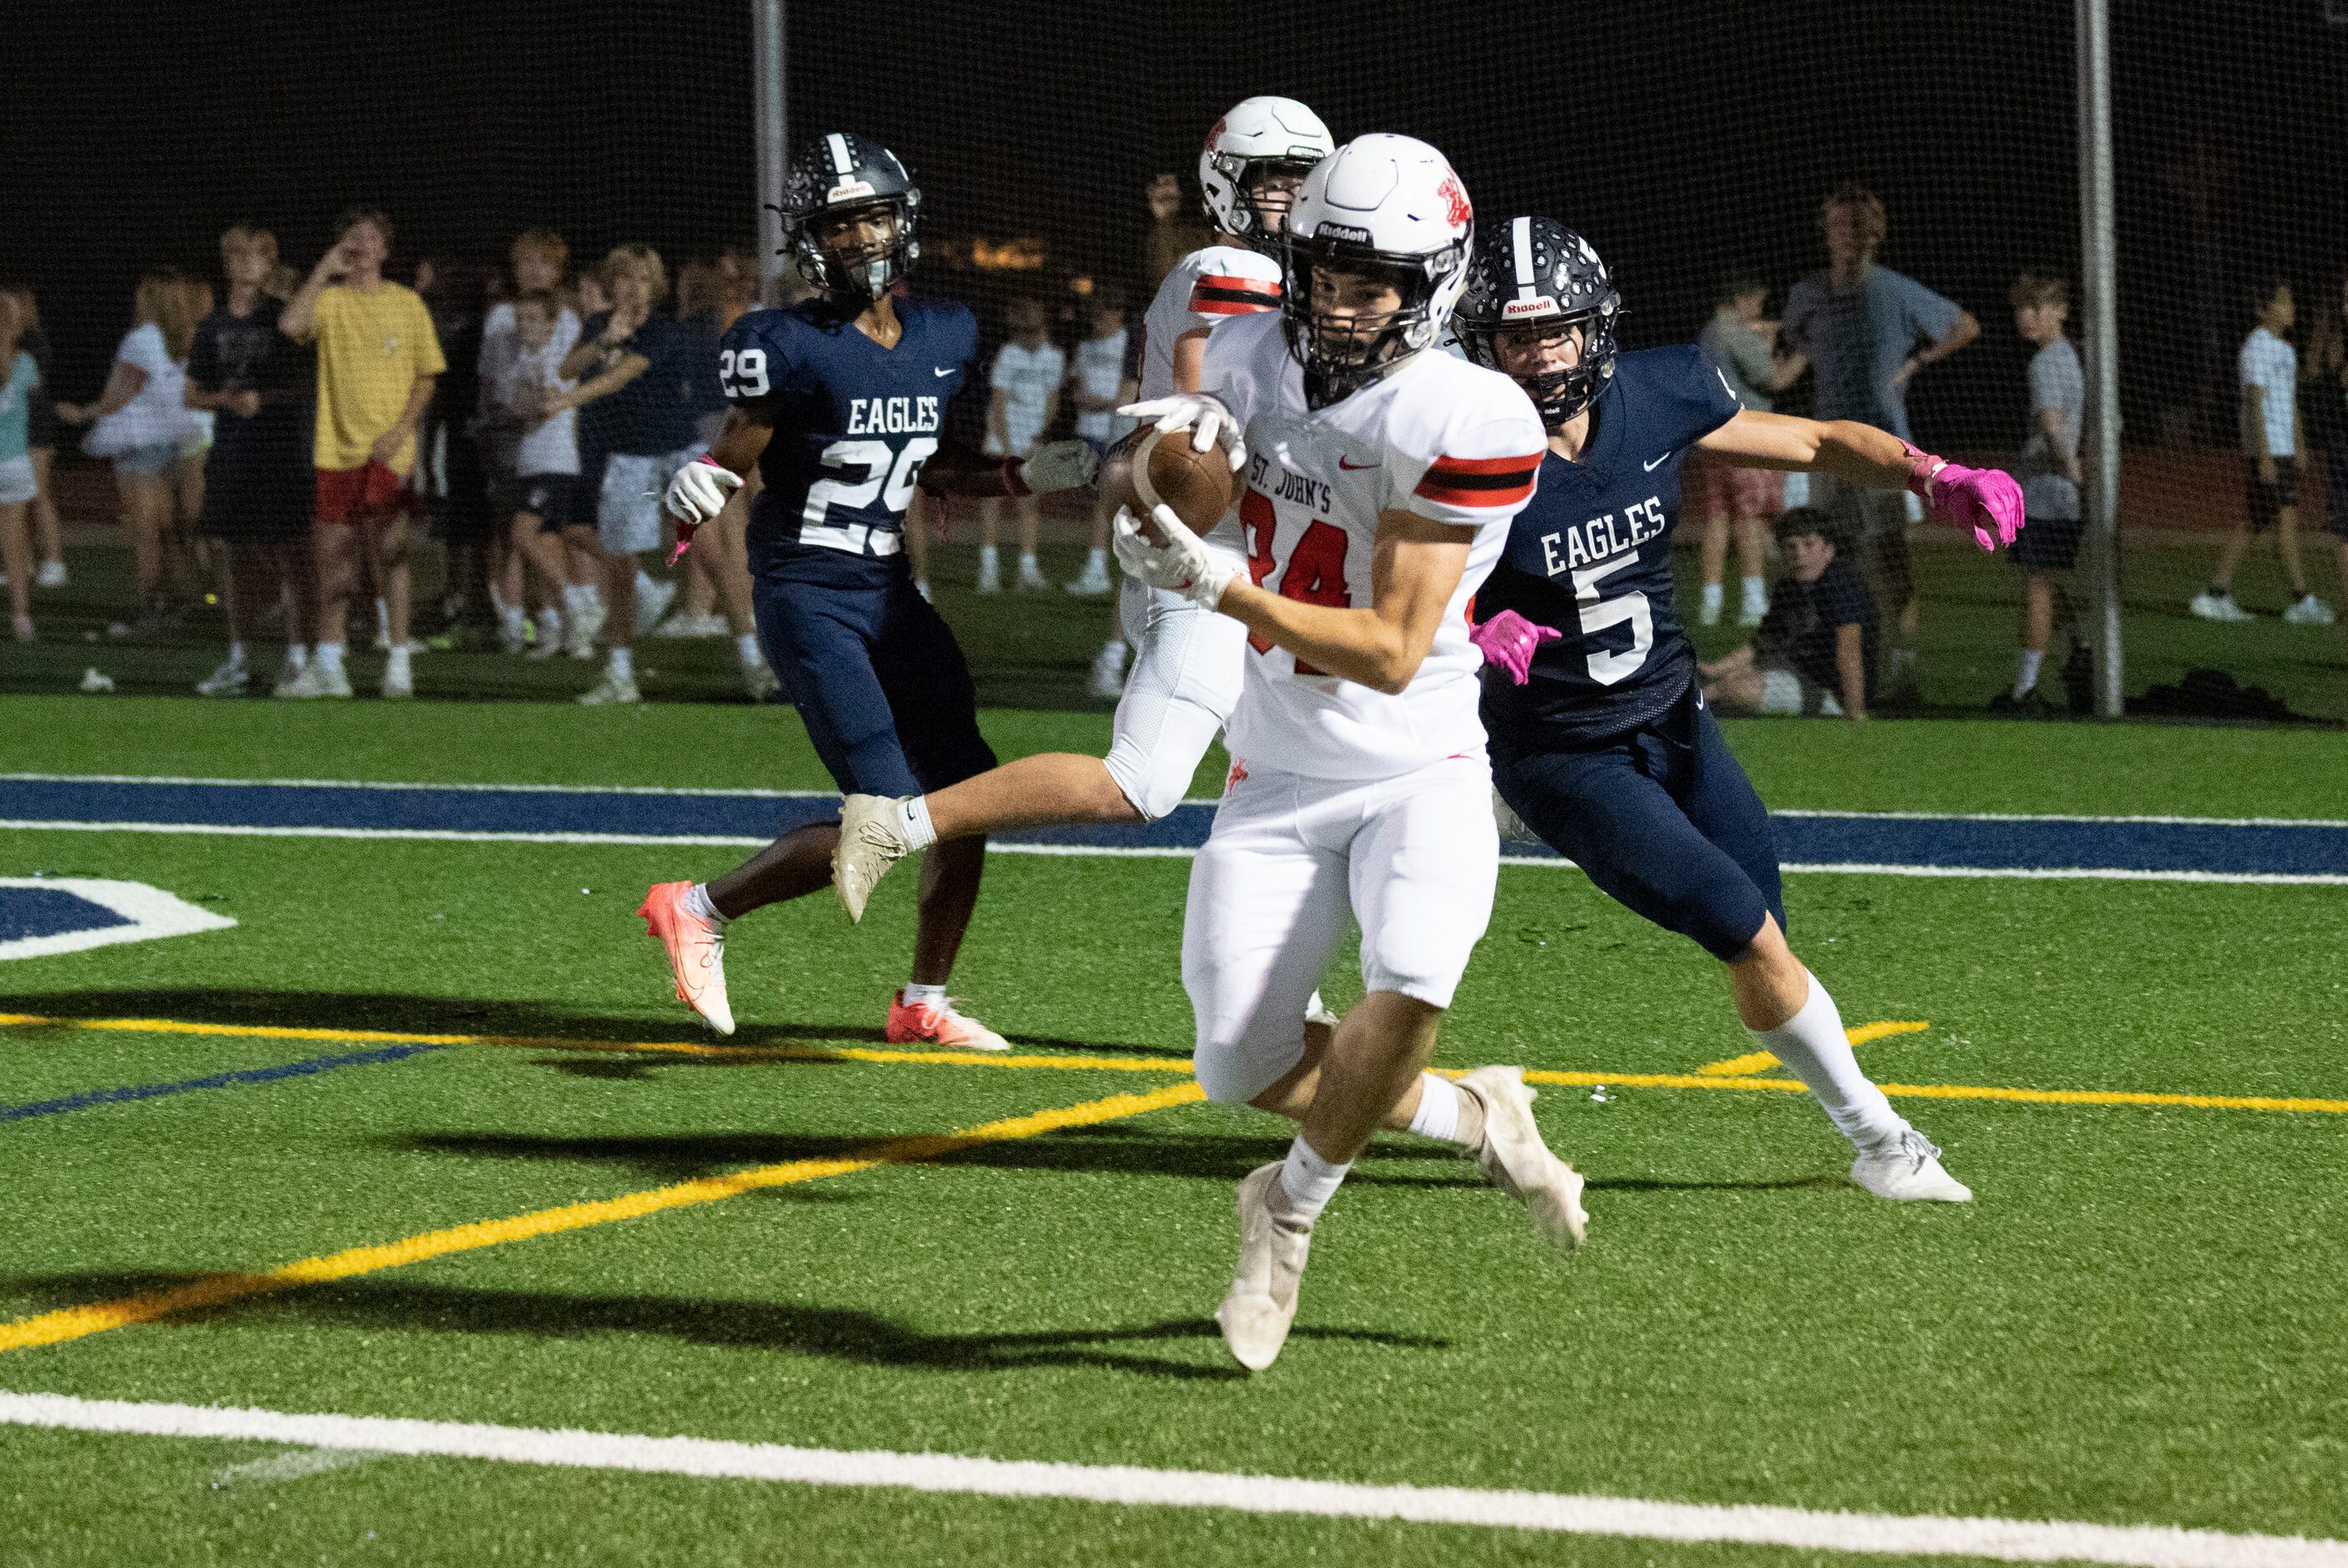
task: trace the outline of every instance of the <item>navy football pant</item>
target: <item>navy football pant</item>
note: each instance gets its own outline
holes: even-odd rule
[[[907,797],[938,789],[993,768],[997,760],[978,729],[973,680],[953,634],[898,562],[874,582],[850,585],[807,581],[786,571],[788,557],[752,551],[754,604],[759,637],[771,665],[797,709],[822,761],[842,791]]]
[[[1601,890],[1658,925],[1688,936],[1724,962],[1738,958],[1759,933],[1765,913],[1785,926],[1777,851],[1768,814],[1693,687],[1658,719],[1584,750],[1525,750],[1499,732],[1489,737],[1495,780],[1500,797],[1543,841],[1577,863]]]

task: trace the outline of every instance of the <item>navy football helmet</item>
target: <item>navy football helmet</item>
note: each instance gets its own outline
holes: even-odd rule
[[[1587,408],[1614,374],[1618,350],[1616,332],[1622,304],[1602,262],[1586,240],[1550,218],[1520,216],[1500,221],[1478,234],[1470,253],[1466,290],[1453,315],[1453,328],[1468,359],[1498,369],[1497,340],[1501,331],[1527,327],[1555,330],[1579,325],[1584,335],[1576,366],[1517,377],[1549,428],[1555,429]]]
[[[804,279],[826,294],[866,301],[881,298],[906,273],[920,253],[916,232],[922,193],[897,156],[879,142],[852,132],[832,132],[814,138],[791,162],[780,208],[789,253]],[[868,214],[880,220],[887,232],[876,239],[827,246],[825,227]]]

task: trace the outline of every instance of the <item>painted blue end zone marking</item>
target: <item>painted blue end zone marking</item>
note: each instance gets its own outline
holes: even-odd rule
[[[376,1064],[447,1048],[439,1044],[410,1044],[339,1055],[314,1057],[267,1068],[235,1070],[168,1083],[129,1086],[88,1091],[50,1100],[0,1107],[0,1123],[63,1113],[103,1105],[147,1099],[191,1091],[269,1082],[290,1078],[316,1075],[346,1068]]]

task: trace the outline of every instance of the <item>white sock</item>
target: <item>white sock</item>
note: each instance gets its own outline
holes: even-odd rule
[[[1891,1109],[1886,1097],[1865,1075],[1857,1062],[1834,1001],[1813,975],[1806,1005],[1783,1025],[1766,1031],[1748,1031],[1760,1047],[1776,1056],[1809,1089],[1838,1130],[1856,1145],[1867,1147],[1898,1136],[1909,1125]]]
[[[1894,675],[1904,675],[1912,676],[1916,665],[1917,654],[1913,647],[1894,647],[1890,653],[1890,667]]]
[[[945,985],[926,985],[909,981],[903,988],[903,1002],[906,1006],[942,1009],[946,1004]]]
[[[583,596],[583,603],[592,609],[602,610],[604,603],[600,585],[595,583],[589,583],[581,586],[579,591]]]
[[[1337,1190],[1350,1168],[1350,1162],[1337,1163],[1324,1160],[1310,1148],[1301,1134],[1294,1138],[1281,1170],[1281,1181],[1294,1210],[1307,1218],[1317,1218]]]
[[[561,592],[564,608],[575,615],[587,611],[592,603],[592,591],[584,585],[565,584]],[[543,620],[551,613],[550,608],[541,610],[541,616]]]
[[[1409,1125],[1409,1130],[1419,1135],[1445,1141],[1457,1142],[1462,1093],[1449,1079],[1424,1071],[1421,1075],[1422,1091],[1420,1103]]]
[[[736,643],[739,663],[746,667],[756,666],[761,660],[762,656],[757,634],[753,632],[736,634]]]
[[[1096,548],[1088,551],[1084,575],[1090,576],[1106,575],[1107,550]]]
[[[320,642],[315,646],[316,661],[320,666],[330,674],[340,674],[344,668],[344,645],[338,642],[335,643]]]
[[[389,625],[387,600],[382,597],[377,597],[375,602],[378,631],[387,638]]]
[[[613,680],[633,679],[633,660],[632,648],[625,646],[615,646],[609,649],[607,673]]]
[[[507,603],[499,606],[499,617],[501,626],[512,634],[519,635],[526,624],[527,618],[523,608],[517,604]]]
[[[310,649],[305,644],[288,644],[285,650],[285,663],[290,669],[298,672],[307,667],[310,657]]]
[[[1746,576],[1742,579],[1743,603],[1757,608],[1766,603],[1766,583],[1765,578],[1757,576]]]
[[[1018,559],[1018,572],[1024,576],[1041,574],[1036,556],[1028,552],[1022,552]]]
[[[410,675],[410,649],[405,645],[395,645],[387,653],[386,676],[396,674],[402,675]]]
[[[722,931],[727,923],[727,918],[718,912],[709,896],[705,883],[694,883],[680,900],[687,912],[695,915],[711,924],[713,928]]]
[[[980,560],[983,572],[994,572],[999,570],[999,561],[998,547],[992,545],[982,545],[980,549]]]
[[[246,666],[246,651],[245,645],[240,641],[232,641],[228,649],[228,663],[232,667],[242,669]]]
[[[936,841],[937,836],[930,817],[925,796],[908,799],[900,809],[900,827],[907,841],[910,851],[924,850]]]
[[[2044,655],[2043,651],[2021,650],[2018,655],[2016,676],[2012,694],[2017,700],[2030,692],[2036,686]]]
[[[1724,596],[1724,585],[1719,583],[1708,583],[1702,585],[1702,608],[1704,613],[1710,614],[1718,612],[1722,606]]]

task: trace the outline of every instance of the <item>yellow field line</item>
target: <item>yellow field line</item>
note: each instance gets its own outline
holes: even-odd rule
[[[690,1041],[603,1041],[581,1038],[428,1034],[267,1026],[224,1025],[166,1019],[69,1019],[0,1013],[0,1027],[42,1026],[97,1030],[291,1039],[335,1043],[419,1044],[595,1052],[674,1054],[737,1062],[773,1060],[910,1064],[1149,1073],[1190,1073],[1189,1057],[1017,1054],[843,1047],[725,1046]],[[2127,1090],[2036,1089],[2002,1086],[1880,1084],[1891,1097],[1968,1099],[2034,1104],[2166,1107],[2348,1115],[2348,1099],[2294,1097],[2232,1096]],[[1690,1074],[1653,1074],[1528,1069],[1524,1080],[1534,1085],[1778,1091],[1804,1092],[1806,1086],[1791,1079],[1756,1077],[1766,1066],[1751,1067],[1733,1075],[1715,1070],[1730,1064],[1716,1063]],[[1927,1027],[1913,1022],[1879,1022],[1848,1031],[1854,1044]],[[1457,1078],[1466,1069],[1434,1069]]]
[[[1182,1082],[1141,1094],[1125,1094],[985,1124],[952,1134],[906,1137],[880,1142],[864,1155],[797,1161],[413,1235],[392,1243],[314,1257],[262,1274],[211,1275],[179,1286],[109,1302],[67,1308],[0,1326],[0,1352],[66,1342],[132,1324],[403,1266],[438,1257],[721,1201],[747,1192],[870,1170],[877,1166],[934,1160],[972,1147],[1031,1138],[1066,1128],[1092,1125],[1203,1099],[1196,1082]]]
[[[1710,1077],[1735,1077],[1756,1074],[1781,1064],[1772,1052],[1756,1051],[1701,1067],[1696,1072]],[[1855,1047],[1883,1037],[1923,1031],[1930,1024],[1921,1021],[1883,1021],[1867,1024],[1846,1031],[1849,1043]]]

